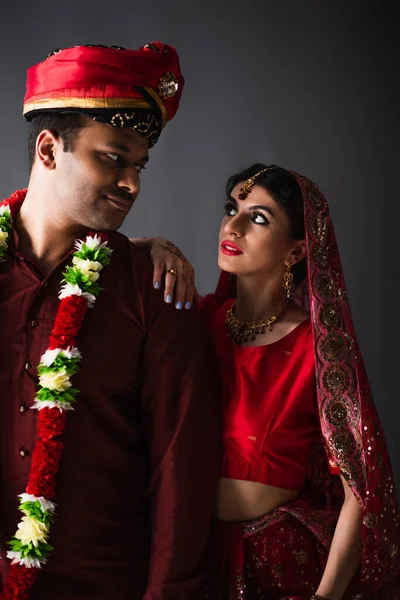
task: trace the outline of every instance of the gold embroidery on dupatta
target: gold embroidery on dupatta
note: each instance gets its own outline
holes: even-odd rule
[[[342,320],[340,312],[337,309],[335,303],[331,302],[326,302],[320,309],[318,314],[317,321],[323,329],[329,330],[333,329],[342,330]]]
[[[341,397],[337,398],[331,398],[327,400],[326,407],[323,414],[324,419],[331,425],[338,427],[342,426],[353,421],[352,414],[353,407],[349,399],[345,397]]]
[[[320,381],[323,388],[328,394],[330,396],[335,396],[343,394],[348,391],[353,391],[355,383],[354,378],[354,370],[349,366],[342,363],[330,361],[331,364],[324,368],[321,374]],[[324,337],[319,345],[319,350],[318,354],[322,357],[323,351],[321,353],[321,346],[328,337]]]
[[[319,409],[325,442],[337,465],[353,490],[357,499],[363,508],[363,523],[369,533],[363,532],[364,552],[362,566],[362,577],[364,582],[372,585],[383,580],[382,575],[395,574],[397,567],[395,559],[399,550],[399,533],[400,521],[391,474],[390,465],[379,420],[376,415],[364,369],[361,355],[357,356],[357,351],[347,294],[332,225],[326,200],[316,186],[307,178],[294,173],[303,193],[305,213],[308,275],[310,287],[310,307],[314,333]]]
[[[325,269],[327,267],[328,263],[328,258],[326,252],[321,248],[317,246],[315,246],[312,251],[312,254],[314,259],[318,264],[321,268]]]
[[[317,292],[321,300],[333,300],[336,296],[336,289],[334,281],[328,274],[321,273],[317,274],[314,280],[314,288]]]
[[[371,529],[376,527],[378,522],[378,516],[374,514],[368,513],[367,513],[364,518],[363,522],[366,527]]]
[[[333,332],[326,335],[320,344],[319,351],[323,360],[330,363],[336,361],[341,362],[346,360],[349,350],[349,345],[348,341],[344,335],[338,332]]]

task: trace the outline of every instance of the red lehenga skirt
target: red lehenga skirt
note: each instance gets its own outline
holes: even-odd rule
[[[242,522],[216,522],[214,531],[212,545],[212,562],[209,581],[206,592],[206,600],[309,600],[310,596],[315,593],[322,578],[338,516],[338,511],[320,510],[312,509],[304,500],[298,499],[257,520]],[[378,593],[374,593],[360,582],[359,571],[354,577],[342,600],[400,600],[400,592],[397,586],[388,585]]]

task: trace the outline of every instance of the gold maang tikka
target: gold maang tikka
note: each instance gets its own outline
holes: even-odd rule
[[[244,185],[240,188],[239,199],[241,200],[245,200],[249,194],[256,183],[257,178],[265,172],[271,170],[273,170],[277,167],[273,166],[275,167],[267,167],[261,170],[257,173],[245,181]]]

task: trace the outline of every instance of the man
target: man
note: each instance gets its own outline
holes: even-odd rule
[[[2,534],[2,570],[4,599],[57,600],[194,600],[203,596],[203,567],[219,467],[219,398],[208,341],[194,310],[178,311],[165,304],[152,285],[152,267],[145,253],[117,232],[140,191],[140,172],[148,162],[148,149],[156,142],[164,125],[176,113],[184,83],[175,49],[156,42],[136,51],[98,46],[83,46],[60,50],[29,70],[23,113],[30,122],[30,152],[31,174],[27,192],[18,192],[0,210],[0,395],[0,530]],[[88,236],[92,231],[107,232],[107,237]]]

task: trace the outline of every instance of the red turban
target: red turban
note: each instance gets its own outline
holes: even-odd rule
[[[115,126],[131,127],[149,139],[149,145],[153,146],[165,125],[175,114],[178,108],[184,83],[184,79],[180,70],[178,54],[172,46],[158,42],[144,45],[138,50],[129,50],[117,47],[97,46],[78,46],[53,51],[46,60],[28,69],[26,92],[24,100],[24,116],[29,121],[38,114],[46,112],[79,112]]]

